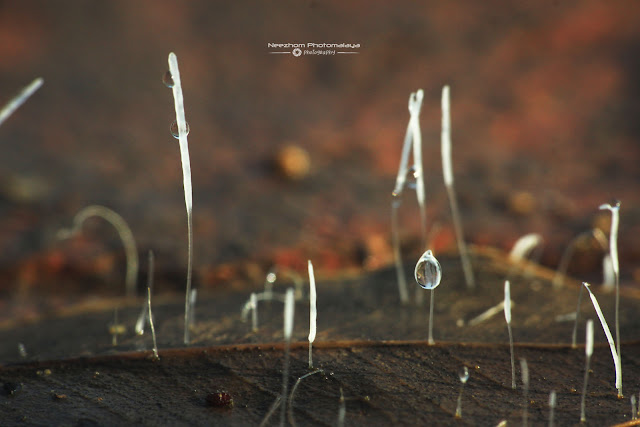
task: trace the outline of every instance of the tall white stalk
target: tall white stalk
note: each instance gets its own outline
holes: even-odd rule
[[[442,110],[441,143],[441,150],[443,169],[443,174],[451,209],[456,237],[466,283],[468,289],[475,289],[475,279],[466,244],[465,244],[462,226],[454,186],[454,182],[452,166],[450,102],[449,86],[444,86],[442,92],[441,106]]]
[[[169,69],[173,82],[172,89],[175,108],[182,167],[183,173],[183,182],[188,225],[188,263],[185,302],[184,329],[184,343],[189,344],[190,338],[189,329],[190,313],[191,307],[190,303],[192,272],[193,246],[192,213],[193,204],[192,201],[192,194],[191,171],[187,136],[189,131],[185,116],[184,105],[184,101],[177,58],[175,53],[171,52],[168,57]]]
[[[611,258],[611,262],[615,279],[615,323],[616,341],[618,358],[621,358],[620,338],[619,317],[619,302],[620,298],[619,285],[619,264],[617,244],[617,240],[619,224],[619,209],[621,205],[619,201],[616,201],[612,204],[602,204],[599,208],[601,211],[607,209],[611,211],[611,225],[609,239],[609,254]]]

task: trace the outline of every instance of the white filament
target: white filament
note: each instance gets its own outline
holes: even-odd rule
[[[310,301],[310,329],[308,339],[310,343],[314,342],[316,334],[317,311],[316,302],[317,304],[316,288],[314,272],[313,266],[310,260],[308,262],[308,268],[310,284],[310,293],[309,297]]]
[[[0,126],[36,91],[42,86],[43,82],[43,78],[36,78],[28,85],[15,97],[8,102],[0,111]]]
[[[620,359],[616,350],[616,346],[607,323],[602,312],[595,296],[590,289],[590,284],[583,282],[583,284],[588,291],[594,307],[606,336],[610,347],[615,367],[615,386],[618,391],[618,396],[622,397],[622,375]]]
[[[250,304],[252,312],[252,331],[255,332],[258,330],[258,305],[257,298],[255,293],[251,293],[250,298]]]
[[[504,310],[504,301],[501,302],[483,312],[469,321],[468,324],[470,326],[475,326],[491,318],[500,312]],[[511,301],[510,303],[512,307],[515,302]]]
[[[453,180],[451,146],[451,130],[450,107],[450,93],[449,86],[447,85],[442,89],[441,107],[442,111],[441,132],[441,150],[443,169],[443,173],[445,185],[448,186],[453,185]]]
[[[466,283],[468,289],[475,289],[475,281],[473,271],[468,252],[464,239],[462,226],[453,183],[453,178],[451,154],[451,136],[450,105],[449,86],[443,86],[441,103],[442,115],[441,148],[444,181],[448,196],[452,214],[456,239]]]
[[[541,235],[536,233],[530,233],[519,238],[515,243],[509,255],[509,259],[512,261],[518,261],[524,259],[534,248],[542,243],[543,239]]]
[[[603,282],[602,287],[604,291],[609,292],[615,290],[615,273],[612,258],[610,254],[606,254],[603,258]]]
[[[183,173],[183,184],[185,196],[185,200],[188,222],[188,265],[185,302],[184,331],[184,343],[189,344],[190,307],[192,263],[193,234],[192,229],[192,195],[191,172],[187,137],[188,131],[184,108],[184,101],[177,59],[175,53],[171,52],[168,58],[169,69],[174,83],[172,87],[176,116],[176,122],[178,126],[178,135]]]
[[[291,341],[292,329],[293,331],[294,311],[295,300],[294,297],[294,292],[293,288],[288,288],[286,292],[285,300],[284,313],[284,337],[287,342]]]
[[[585,353],[588,358],[592,356],[593,352],[594,331],[593,324],[593,320],[589,319],[587,322],[586,327],[586,334]]]
[[[504,312],[506,321],[509,325],[511,322],[511,308],[510,287],[510,283],[507,279],[505,282],[504,289]]]

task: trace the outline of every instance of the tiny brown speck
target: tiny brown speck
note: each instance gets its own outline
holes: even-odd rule
[[[219,408],[232,408],[234,404],[233,398],[230,394],[224,391],[218,391],[214,393],[209,393],[206,397],[206,401],[209,406]]]

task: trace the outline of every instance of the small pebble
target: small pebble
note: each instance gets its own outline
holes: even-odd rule
[[[218,391],[214,393],[209,393],[206,397],[206,401],[209,406],[219,408],[231,408],[235,405],[233,399],[231,395],[225,391]]]

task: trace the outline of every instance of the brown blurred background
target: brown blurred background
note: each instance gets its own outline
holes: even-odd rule
[[[54,236],[84,205],[103,204],[120,213],[131,225],[143,260],[148,249],[154,249],[160,288],[183,290],[186,259],[186,220],[178,144],[168,130],[175,118],[171,93],[162,83],[169,51],[177,52],[186,104],[194,188],[195,282],[204,288],[259,281],[272,262],[302,269],[310,257],[321,274],[381,267],[391,262],[389,220],[390,200],[408,116],[407,101],[410,92],[423,87],[425,95],[421,118],[429,223],[434,251],[456,250],[440,162],[440,90],[445,83],[452,87],[453,166],[467,241],[508,249],[520,235],[536,231],[545,237],[542,262],[554,269],[564,248],[575,235],[597,225],[608,232],[610,214],[596,209],[613,198],[621,199],[620,253],[624,284],[640,280],[640,250],[635,240],[640,231],[640,107],[640,3],[587,1],[489,2],[280,1],[276,2],[140,1],[0,1],[0,105],[6,102],[35,77],[43,76],[45,85],[0,128],[0,289],[6,301],[55,294],[123,293],[124,257],[116,233],[99,219],[87,223],[83,235],[60,243]],[[269,54],[268,43],[359,43],[358,55],[300,56]],[[415,198],[409,193],[401,211],[404,252],[418,255],[419,223]],[[588,243],[570,267],[579,278],[601,281],[601,252]],[[296,178],[277,169],[291,144],[309,155],[309,169]],[[143,261],[140,283],[146,274]]]

